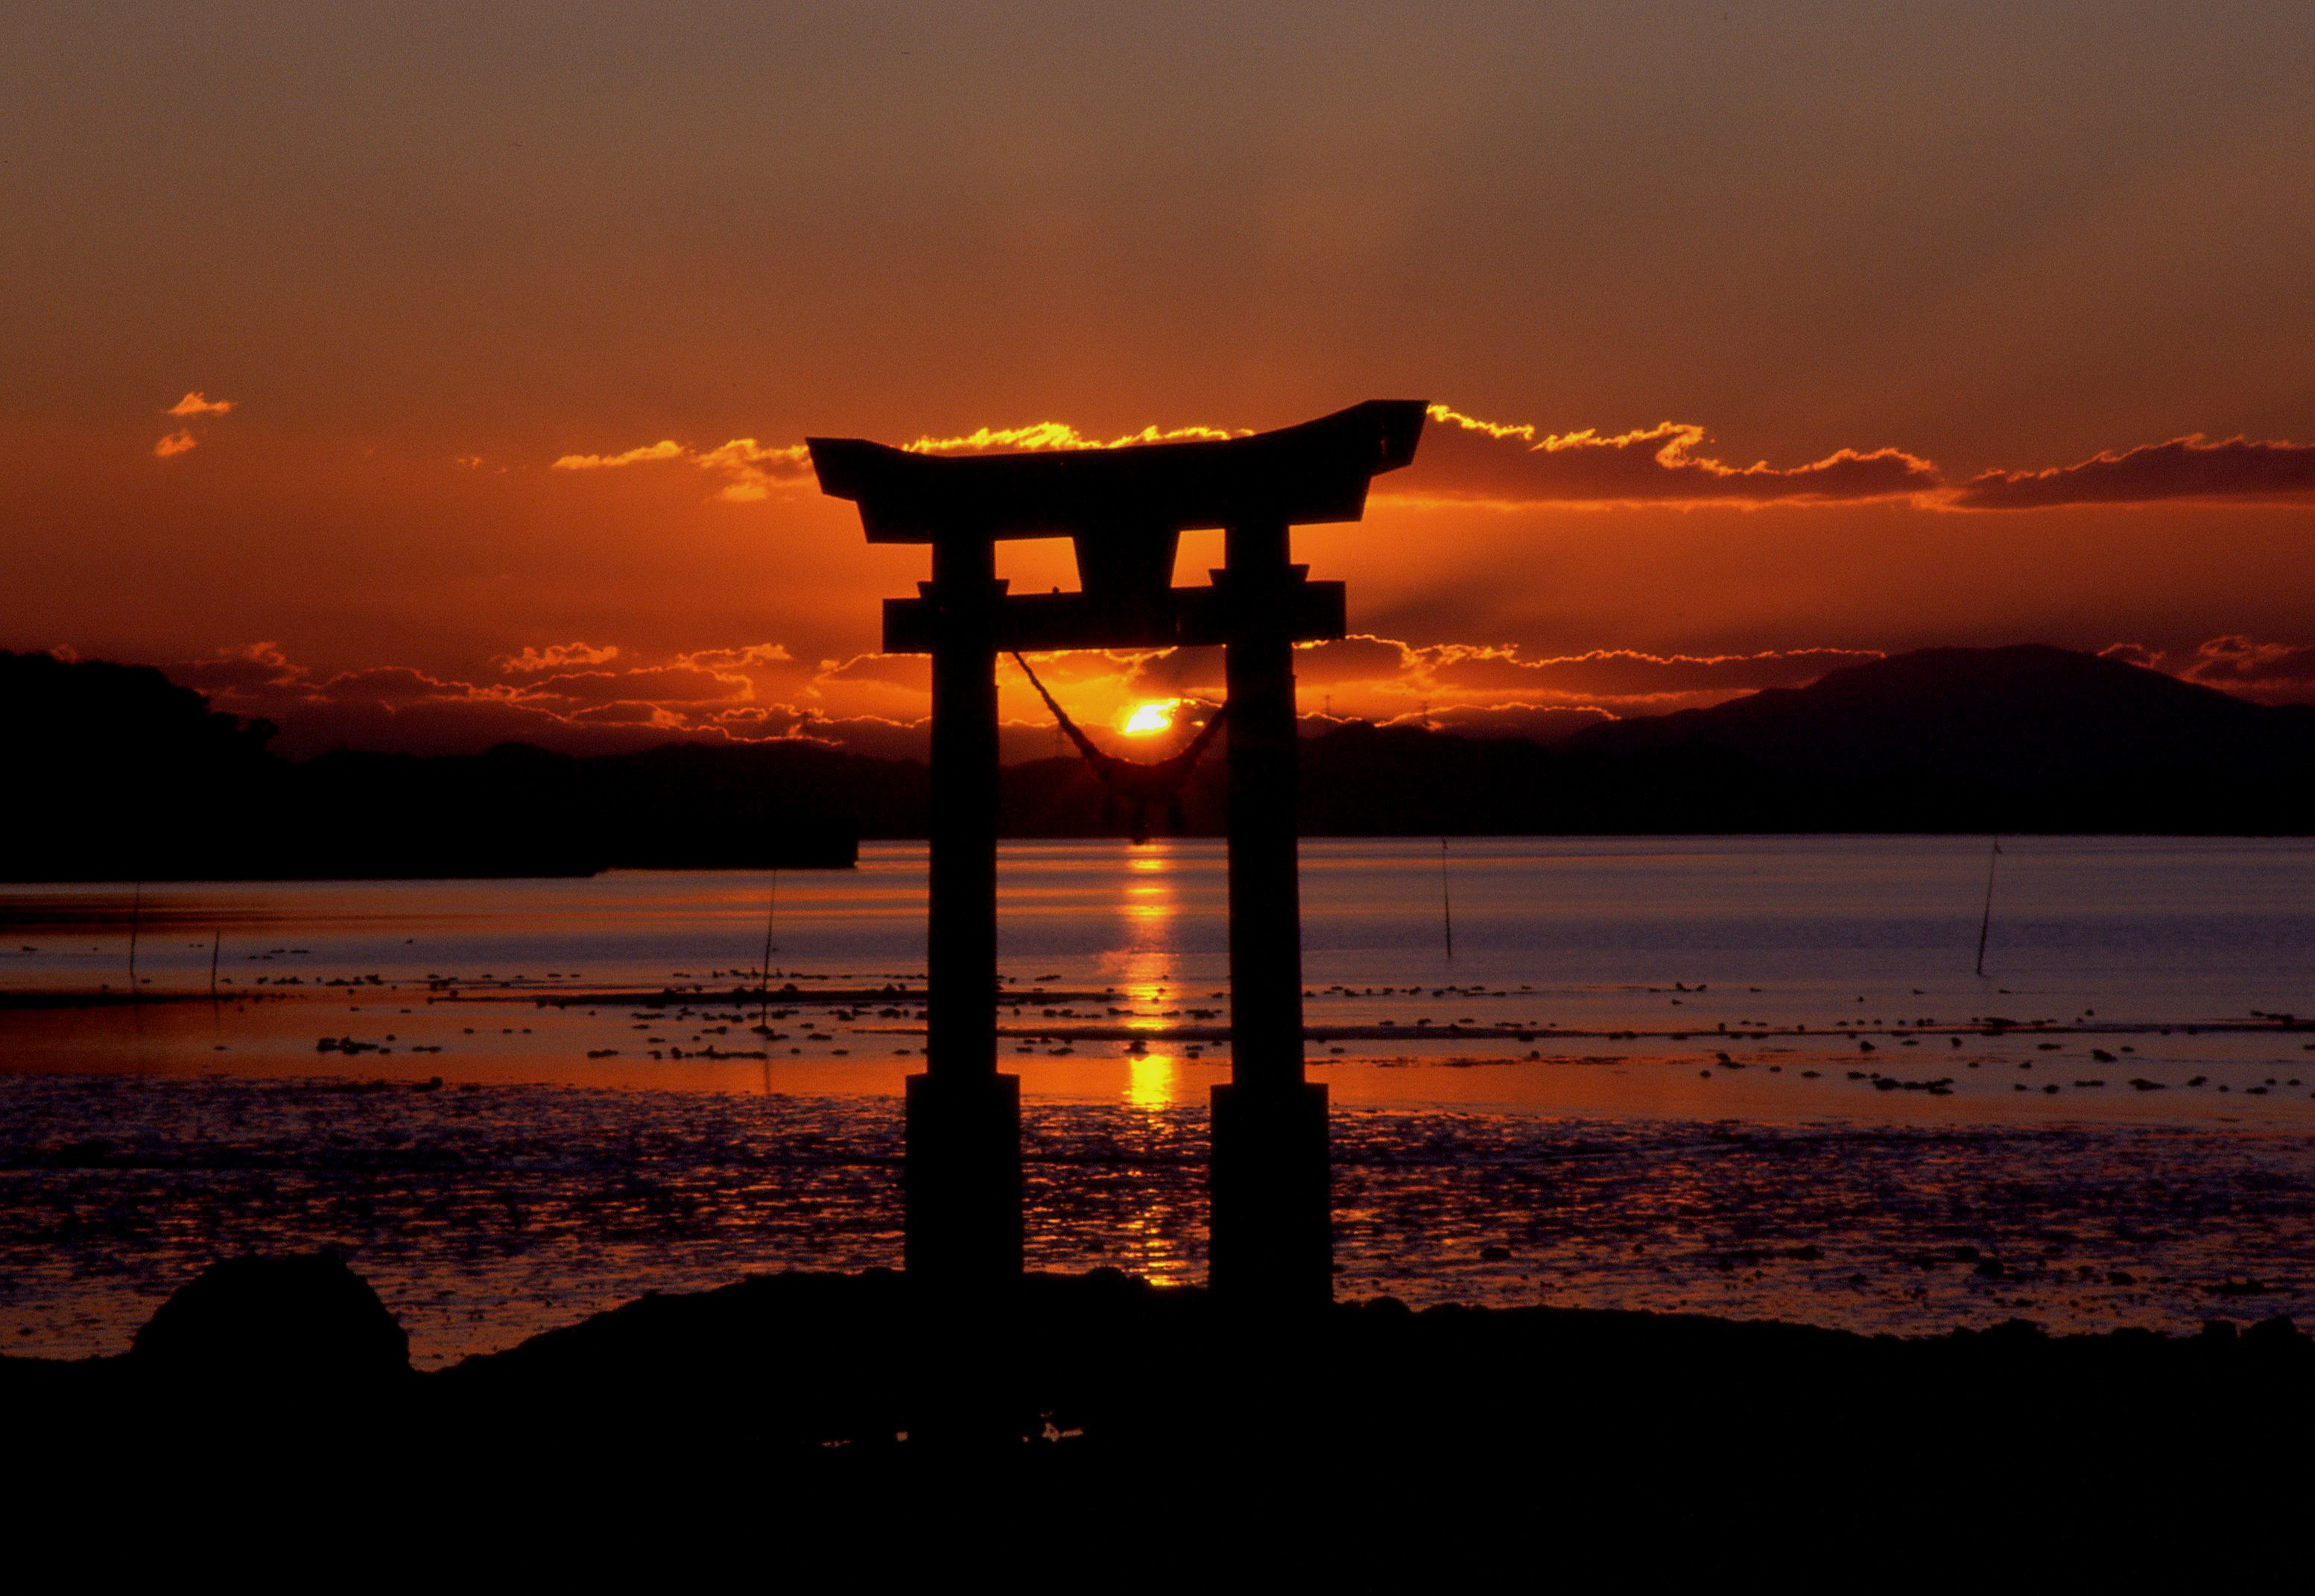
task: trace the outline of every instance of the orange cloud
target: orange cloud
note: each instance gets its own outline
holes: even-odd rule
[[[554,644],[542,649],[526,645],[519,653],[496,656],[492,661],[505,672],[533,673],[601,664],[616,659],[620,652],[616,645],[597,647],[578,641],[566,644]]]
[[[1166,651],[1138,661],[1125,678],[1125,693],[1135,699],[1186,696],[1218,696],[1225,691],[1224,660],[1220,647],[1193,647]],[[1321,685],[1303,673],[1300,653],[1295,661],[1298,678],[1306,686]],[[1042,675],[1048,667],[1041,661],[1038,668]]]
[[[386,705],[430,701],[475,701],[500,704],[515,702],[514,689],[483,687],[439,678],[422,670],[403,666],[377,666],[341,672],[319,682],[313,691],[324,700],[360,702]]]
[[[323,673],[296,663],[277,643],[265,641],[167,668],[173,679],[213,695],[218,708],[280,723],[285,752],[308,753],[341,744],[424,752],[474,751],[500,740],[520,740],[572,751],[643,747],[678,738],[734,739],[785,732],[749,732],[735,714],[776,712],[792,727],[800,717],[785,706],[758,705],[754,671],[785,663],[796,672],[785,647],[775,643],[696,651],[664,662],[630,663],[616,646],[580,643],[532,647],[492,661],[512,680],[480,684],[428,669],[389,664]],[[612,730],[652,735],[605,740]]]
[[[1370,634],[1297,646],[1294,666],[1306,699],[1315,691],[1328,704],[1395,722],[1407,715],[1409,700],[1425,700],[1443,711],[1550,706],[1648,712],[1707,704],[1760,688],[1804,685],[1838,668],[1882,657],[1880,651],[1816,646],[1720,655],[1654,654],[1632,650],[1598,650],[1578,654],[1528,658],[1516,646],[1452,643],[1420,646]],[[1153,696],[1166,694],[1219,694],[1223,681],[1220,649],[1178,649],[1148,656],[1134,664],[1126,685],[1130,691]]]
[[[2205,640],[2190,653],[2154,648],[2133,643],[2116,643],[2099,651],[2101,657],[2120,660],[2266,704],[2315,703],[2315,644],[2262,642],[2242,634],[2228,634]]]
[[[614,455],[585,454],[567,454],[555,459],[549,468],[560,470],[591,470],[615,468],[638,464],[688,457],[690,451],[673,439],[662,439],[657,443],[631,448]]]
[[[2315,645],[2260,643],[2241,635],[2228,635],[2206,641],[2200,645],[2193,661],[2176,672],[2184,678],[2269,702],[2302,702],[2315,699]]]
[[[804,445],[765,446],[751,438],[741,438],[702,451],[668,439],[614,454],[567,454],[553,460],[550,469],[571,471],[600,470],[679,460],[726,480],[717,497],[737,502],[765,500],[773,488],[797,485],[811,479]]]
[[[678,653],[676,663],[706,670],[729,670],[753,667],[794,666],[797,663],[784,644],[767,643],[735,648],[710,648]]]
[[[866,685],[927,696],[931,689],[929,656],[871,652],[839,661],[823,661],[812,683],[815,695],[829,686],[847,684]]]
[[[226,400],[210,401],[201,391],[189,392],[174,404],[161,413],[187,421],[229,413],[235,407],[234,402]],[[156,457],[165,459],[184,454],[198,447],[199,439],[188,425],[167,434],[155,443],[153,453]]]
[[[288,659],[277,642],[262,641],[237,648],[219,649],[211,658],[170,666],[167,672],[174,681],[200,690],[249,696],[262,693],[281,694],[294,700],[306,695],[305,673]]]
[[[922,436],[905,446],[909,451],[926,453],[977,453],[993,450],[1035,451],[1113,448],[1168,442],[1222,440],[1248,434],[1249,429],[1230,430],[1194,424],[1166,430],[1151,424],[1133,433],[1105,440],[1088,438],[1066,422],[1046,421],[1013,428],[981,428],[970,434],[946,438]]]
[[[2213,443],[2195,434],[2115,453],[2103,453],[2073,465],[2035,471],[1987,471],[1956,490],[1951,501],[1956,507],[1977,510],[2026,510],[2083,504],[2122,504],[2184,500],[2244,502],[2303,502],[2315,496],[2315,446],[2234,438]]]
[[[621,699],[590,705],[572,711],[567,718],[574,724],[586,727],[608,726],[646,728],[673,735],[692,730],[685,716],[665,706],[647,701]]]
[[[679,664],[627,667],[616,671],[593,670],[570,672],[547,676],[524,685],[526,699],[607,704],[623,700],[642,700],[665,705],[742,702],[754,698],[753,683],[744,675],[704,670]]]
[[[1729,694],[1807,684],[1836,669],[1883,658],[1882,651],[1816,647],[1720,655],[1660,655],[1628,650],[1597,650],[1580,654],[1523,660],[1515,649],[1448,645],[1419,652],[1430,680],[1441,688],[1539,690],[1610,699],[1654,698],[1671,695]]]
[[[1467,737],[1484,739],[1521,739],[1542,741],[1554,740],[1619,718],[1613,712],[1599,705],[1549,705],[1512,702],[1489,705],[1460,705],[1403,714],[1381,723],[1390,727],[1425,727]]]
[[[1942,486],[1943,479],[1934,464],[1898,448],[1840,449],[1820,459],[1794,466],[1731,466],[1697,452],[1707,439],[1703,426],[1673,421],[1612,436],[1591,429],[1549,435],[1531,425],[1490,422],[1436,403],[1430,408],[1432,421],[1413,466],[1378,483],[1377,497],[1411,502],[1483,503],[1506,507],[1691,502],[1753,504],[1858,501],[1924,495]]]

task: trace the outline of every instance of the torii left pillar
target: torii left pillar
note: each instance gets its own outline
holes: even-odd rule
[[[993,539],[968,536],[939,537],[933,544],[933,581],[920,586],[932,622],[932,721],[926,1069],[906,1080],[905,1266],[911,1278],[946,1291],[985,1291],[1018,1277],[1024,1266],[1018,1077],[996,1070],[998,714],[996,678],[998,618],[1007,584],[995,579]]]

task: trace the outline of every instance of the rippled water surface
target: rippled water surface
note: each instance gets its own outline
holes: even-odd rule
[[[1998,861],[1987,977],[1972,975],[1989,856],[1984,843],[1939,839],[1462,840],[1306,844],[1306,965],[1313,1071],[1334,1093],[1341,1289],[1348,1294],[1690,1308],[1911,1332],[2020,1315],[2070,1328],[2315,1311],[2315,848],[2295,842],[2019,839]],[[210,1257],[244,1247],[339,1245],[402,1316],[425,1363],[500,1344],[652,1289],[691,1289],[761,1269],[897,1262],[898,1086],[921,1061],[922,850],[892,845],[838,875],[618,875],[584,882],[0,890],[0,992],[121,996],[133,919],[142,1002],[0,1009],[0,1331],[17,1352],[116,1351],[158,1299]],[[1024,1080],[1032,1257],[1047,1267],[1111,1263],[1168,1281],[1202,1274],[1205,1090],[1228,1074],[1220,852],[1188,845],[1016,844],[1004,863],[1005,1051]],[[760,963],[768,925],[782,1006],[734,1002]]]

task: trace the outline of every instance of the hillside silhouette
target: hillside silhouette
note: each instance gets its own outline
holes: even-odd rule
[[[0,880],[322,879],[585,874],[612,867],[827,866],[851,864],[864,819],[897,831],[922,823],[923,768],[863,759],[807,742],[715,749],[674,745],[634,754],[581,758],[513,743],[470,756],[422,757],[343,750],[294,763],[268,751],[274,726],[209,710],[204,696],[147,668],[0,652],[0,695],[10,775],[0,787]]]
[[[1302,742],[1301,822],[1306,835],[1471,835],[1765,832],[2036,832],[2306,835],[2315,829],[2315,706],[2266,706],[2115,660],[2031,646],[1927,650],[1837,670],[1805,687],[1768,690],[1706,709],[1603,723],[1553,744],[1469,738],[1406,727],[1345,726]],[[735,746],[676,743],[638,753],[578,757],[514,743],[461,757],[340,751],[294,763],[268,750],[272,726],[222,714],[151,668],[0,652],[11,776],[0,792],[0,880],[578,874],[603,869],[843,865],[859,839],[924,836],[930,783],[922,762],[872,758],[801,740]],[[1001,776],[1000,824],[1008,837],[1107,835],[1099,783],[1070,756],[1007,767]],[[1226,798],[1222,761],[1208,759],[1184,794],[1191,833],[1220,834]]]
[[[1708,708],[1601,723],[1554,744],[1484,742],[1356,727],[1317,740],[1304,756],[1309,828],[1394,833],[2029,832],[2302,835],[2315,828],[2315,706],[2266,706],[2119,661],[2035,644],[1995,649],[1934,648],[1841,669],[1805,687],[1770,689]]]

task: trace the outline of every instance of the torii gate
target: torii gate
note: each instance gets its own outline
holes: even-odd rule
[[[927,1068],[906,1083],[906,1269],[936,1286],[982,1290],[1018,1276],[1024,1265],[1017,1077],[996,1069],[997,661],[999,652],[1223,644],[1228,706],[1228,883],[1232,1079],[1212,1094],[1210,1280],[1218,1295],[1265,1304],[1324,1302],[1332,1293],[1326,1087],[1305,1080],[1296,817],[1296,715],[1292,644],[1345,634],[1345,590],[1290,562],[1291,526],[1361,519],[1371,476],[1411,463],[1427,412],[1424,401],[1371,401],[1308,423],[1237,439],[1087,450],[940,457],[856,439],[807,439],[822,492],[856,503],[870,543],[929,543],[934,572],[917,598],[884,601],[883,651],[931,653],[933,698]],[[1064,536],[1074,541],[1081,592],[1010,596],[994,572],[998,539]],[[1171,586],[1181,531],[1216,528],[1225,531],[1225,563],[1207,587]]]

